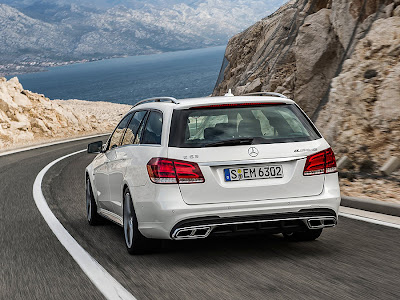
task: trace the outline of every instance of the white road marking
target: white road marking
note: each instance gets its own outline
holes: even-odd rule
[[[372,212],[351,208],[341,206],[339,210],[339,215],[344,217],[362,221],[380,225],[395,228],[400,230],[400,217],[393,216]]]
[[[58,162],[66,158],[85,151],[86,149],[63,156],[50,163],[40,171],[35,180],[33,187],[33,194],[34,200],[40,212],[51,229],[61,243],[93,283],[106,298],[112,300],[116,299],[129,300],[136,300],[136,298],[131,294],[114,278],[85,250],[78,243],[63,226],[51,211],[43,195],[41,187],[43,178],[47,171]]]
[[[12,154],[26,151],[36,149],[50,146],[55,145],[71,142],[76,141],[83,140],[91,138],[104,136],[112,134],[110,133],[104,133],[106,134],[102,134],[87,136],[77,138],[69,139],[53,142],[48,143],[44,144],[27,147],[18,149],[11,150],[3,152],[0,152],[0,157]]]
[[[86,251],[78,243],[63,226],[51,211],[43,194],[41,187],[44,176],[49,169],[61,160],[85,151],[86,149],[68,154],[53,161],[43,168],[36,177],[33,187],[33,194],[34,200],[40,212],[47,223],[60,242],[66,249],[93,283],[106,298],[112,300],[116,299],[129,300],[136,300],[136,298],[131,294],[113,277]],[[373,213],[375,218],[370,218],[362,215],[370,212],[355,209],[351,209],[344,207],[340,207],[340,216],[394,228],[400,229],[400,225],[382,220],[382,218],[391,217],[381,214]],[[0,154],[0,156],[18,152],[31,150],[27,148],[13,152]],[[52,144],[58,144],[67,142],[69,141],[63,141]],[[89,137],[81,138],[74,140],[81,140]],[[35,150],[35,147],[30,148]]]

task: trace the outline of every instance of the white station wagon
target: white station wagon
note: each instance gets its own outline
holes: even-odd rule
[[[104,145],[100,142],[89,144],[88,153],[99,153],[86,169],[86,204],[88,224],[95,225],[103,217],[123,226],[126,246],[129,253],[142,253],[156,246],[161,239],[179,240],[205,238],[209,236],[244,234],[252,232],[281,233],[288,239],[299,241],[313,240],[319,237],[323,228],[335,226],[337,222],[340,193],[334,152],[303,111],[291,100],[280,94],[263,92],[234,97],[230,92],[225,96],[175,100],[170,97],[151,98],[139,102],[125,115]]]

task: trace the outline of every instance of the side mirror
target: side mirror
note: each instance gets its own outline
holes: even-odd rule
[[[87,151],[87,153],[99,153],[103,152],[103,142],[101,141],[97,141],[99,142],[95,142],[88,144]]]

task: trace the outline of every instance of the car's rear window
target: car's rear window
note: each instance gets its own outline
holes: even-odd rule
[[[292,104],[262,104],[254,106],[235,106],[194,108],[174,111],[172,119],[169,147],[182,147],[187,148],[223,146],[225,142],[247,140],[254,144],[283,143],[309,141],[317,139],[321,137],[312,124],[298,108]]]

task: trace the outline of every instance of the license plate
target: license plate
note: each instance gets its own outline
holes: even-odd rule
[[[283,169],[282,165],[266,165],[258,167],[254,167],[232,168],[224,169],[225,181],[236,181],[243,180],[262,179],[279,178],[283,178]]]

